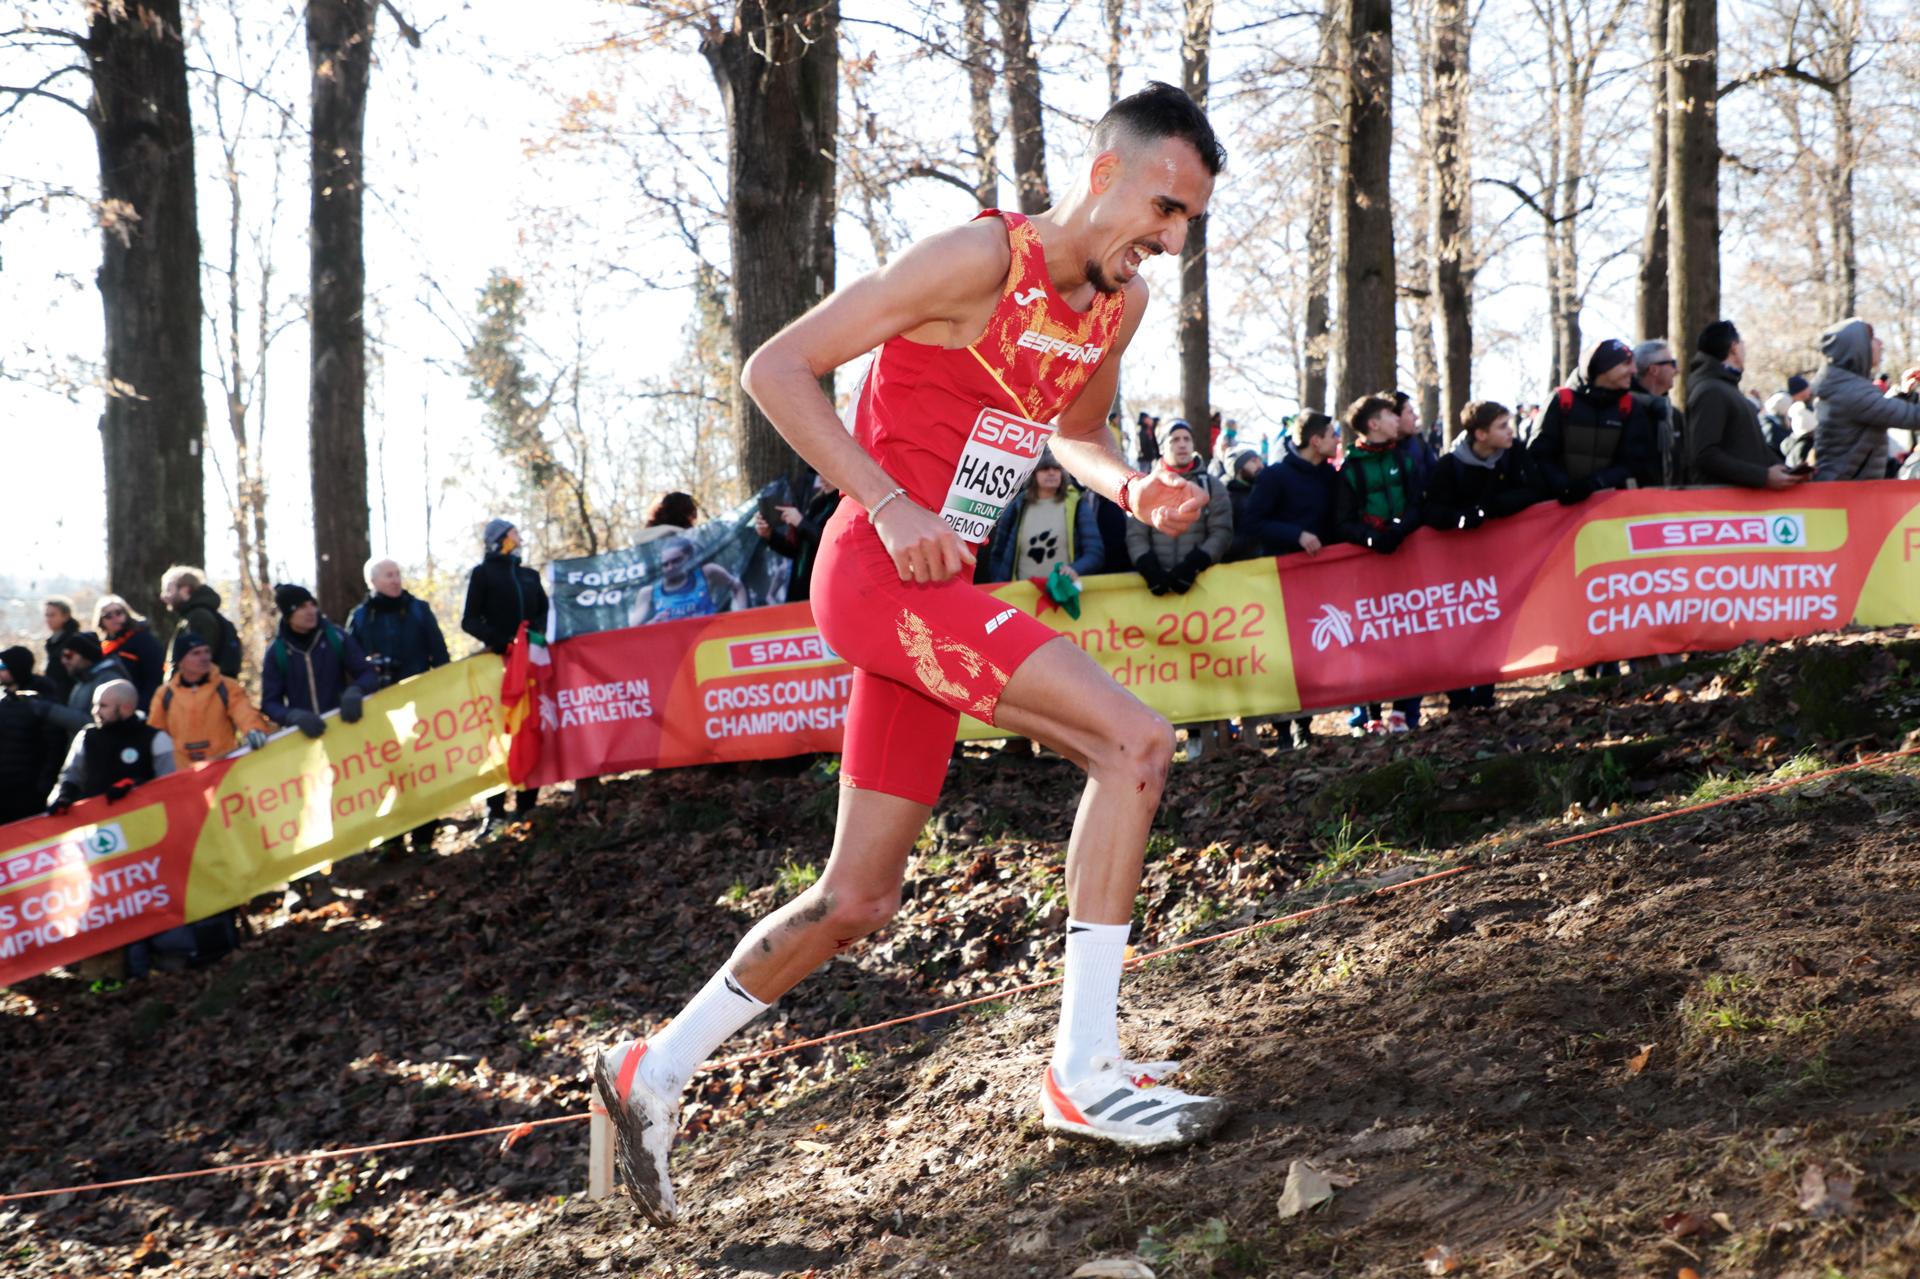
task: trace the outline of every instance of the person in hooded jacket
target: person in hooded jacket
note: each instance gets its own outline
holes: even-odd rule
[[[1064,469],[1047,448],[1043,450],[1025,487],[1009,503],[996,524],[983,555],[976,581],[988,583],[1049,576],[1056,564],[1063,564],[1074,579],[1101,572],[1105,563],[1105,550],[1095,509],[1089,495],[1068,480]]]
[[[119,658],[105,655],[99,637],[92,631],[78,631],[68,638],[61,651],[61,662],[69,678],[70,686],[67,703],[84,718],[91,717],[95,694],[99,688],[107,683],[119,680],[131,682],[129,671]]]
[[[1654,428],[1643,407],[1632,397],[1633,352],[1623,341],[1611,337],[1594,343],[1583,357],[1572,385],[1555,392],[1542,410],[1535,439],[1527,448],[1555,496],[1574,502],[1602,489],[1658,486],[1662,477]]]
[[[495,518],[484,527],[484,560],[471,571],[461,628],[480,642],[487,651],[503,655],[514,639],[523,620],[534,630],[545,630],[549,602],[538,572],[521,564],[517,551],[521,543],[517,528],[506,519]]]
[[[442,630],[429,604],[406,591],[398,563],[385,557],[368,561],[364,574],[370,593],[349,615],[346,629],[378,670],[382,687],[448,664],[450,657]]]
[[[121,661],[135,687],[143,707],[165,678],[164,651],[146,619],[136,614],[122,597],[108,593],[96,602],[93,616],[94,628],[100,638],[103,656]]]
[[[1733,322],[1722,319],[1709,324],[1700,335],[1689,369],[1687,397],[1689,469],[1700,483],[1780,490],[1796,487],[1805,478],[1788,470],[1767,440],[1755,408],[1739,386],[1745,360],[1744,342]]]
[[[1236,448],[1227,458],[1225,486],[1229,497],[1234,533],[1227,557],[1230,562],[1258,558],[1263,554],[1261,540],[1248,515],[1248,508],[1254,486],[1265,464],[1256,448]]]
[[[147,712],[147,723],[172,738],[176,765],[183,769],[228,754],[244,743],[249,750],[259,750],[267,743],[269,727],[239,682],[216,670],[212,641],[191,631],[178,631],[173,639],[172,676],[154,695]]]
[[[0,824],[35,816],[44,811],[46,796],[54,783],[70,734],[86,727],[87,719],[61,701],[35,690],[32,653],[24,647],[11,647],[0,652]]]
[[[1820,342],[1827,364],[1812,382],[1816,420],[1814,451],[1816,481],[1886,478],[1890,457],[1887,434],[1891,430],[1920,431],[1920,405],[1883,392],[1870,378],[1883,353],[1883,343],[1868,322],[1853,316],[1825,331]],[[1909,392],[1920,387],[1919,368],[1904,375],[1902,390]]]
[[[261,711],[274,723],[297,728],[309,738],[319,738],[326,730],[325,714],[337,709],[343,722],[354,723],[361,717],[364,697],[378,689],[378,675],[356,640],[320,614],[317,600],[305,586],[282,583],[274,588],[274,601],[282,617],[277,634],[263,657]]]
[[[1233,542],[1232,509],[1224,484],[1208,475],[1196,452],[1193,430],[1183,419],[1171,418],[1159,424],[1157,439],[1160,456],[1156,468],[1184,478],[1207,494],[1207,505],[1186,531],[1173,536],[1133,518],[1128,521],[1126,541],[1128,555],[1154,595],[1183,594],[1192,589],[1199,574],[1225,558]]]

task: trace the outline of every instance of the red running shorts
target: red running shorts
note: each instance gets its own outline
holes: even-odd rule
[[[855,668],[846,719],[841,775],[842,785],[881,792],[931,806],[939,796],[963,711],[991,725],[1006,681],[1026,658],[1059,633],[1030,615],[1005,604],[974,585],[969,576],[926,585],[903,580],[862,508],[845,499],[826,527],[809,586],[814,617],[828,646]]]

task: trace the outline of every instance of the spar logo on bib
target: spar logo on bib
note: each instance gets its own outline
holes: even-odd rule
[[[1626,529],[1630,554],[1656,554],[1684,550],[1756,550],[1767,549],[1802,550],[1808,544],[1806,517],[1800,513],[1775,512],[1741,516],[1668,518],[1628,522]]]
[[[1004,509],[1028,479],[1040,455],[1055,432],[1055,427],[988,408],[982,410],[968,437],[940,513],[949,526],[967,542],[985,542]]]

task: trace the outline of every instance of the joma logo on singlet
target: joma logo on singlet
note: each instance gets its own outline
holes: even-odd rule
[[[1086,345],[1047,335],[1037,330],[1028,330],[1021,335],[1016,343],[1017,347],[1033,350],[1043,355],[1058,354],[1070,360],[1087,364],[1096,363],[1104,353],[1104,346]]]

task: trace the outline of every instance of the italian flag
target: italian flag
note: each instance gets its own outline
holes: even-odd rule
[[[541,758],[543,727],[539,709],[541,685],[550,670],[551,661],[545,637],[523,621],[506,654],[500,700],[504,711],[503,729],[511,738],[507,761],[509,780],[518,787],[531,774]]]

